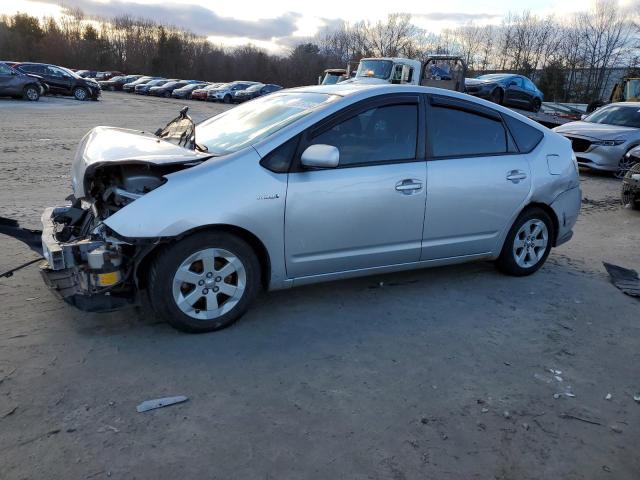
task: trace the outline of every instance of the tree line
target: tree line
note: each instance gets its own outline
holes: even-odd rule
[[[71,11],[61,18],[40,18],[21,13],[0,17],[0,59],[40,61],[74,68],[109,70],[212,81],[253,80],[290,86],[314,84],[324,69],[355,65],[360,58],[371,56],[400,56],[422,60],[432,53],[456,54],[464,58],[472,75],[490,72],[505,71],[527,75],[537,82],[548,100],[585,102],[608,96],[606,89],[614,69],[635,73],[640,63],[638,13],[622,11],[614,0],[599,0],[591,10],[560,19],[551,16],[542,18],[529,12],[506,15],[499,25],[478,25],[471,23],[435,34],[417,27],[409,14],[391,14],[383,21],[346,23],[325,30],[293,47],[285,55],[277,55],[249,44],[241,47],[229,48],[213,44],[205,38],[181,29],[144,19],[123,16],[107,19],[86,18],[80,10]]]

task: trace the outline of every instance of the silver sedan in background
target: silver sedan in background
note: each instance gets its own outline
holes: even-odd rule
[[[584,117],[582,121],[572,122],[557,127],[553,129],[570,140],[579,165],[590,169],[611,172],[618,178],[623,178],[626,173],[633,165],[632,158],[626,154],[640,144],[640,102],[620,102],[607,105]]]
[[[261,287],[272,290],[335,279],[491,259],[503,273],[518,276],[533,274],[543,265],[552,248],[569,240],[580,209],[581,197],[577,165],[567,139],[503,107],[459,93],[417,86],[340,84],[284,90],[248,102],[197,125],[194,136],[178,135],[179,145],[143,132],[98,126],[83,138],[71,170],[75,200],[71,205],[47,209],[43,215],[44,277],[51,287],[72,304],[88,310],[111,309],[135,302],[145,289],[155,310],[174,327],[193,333],[222,329],[241,317]]]

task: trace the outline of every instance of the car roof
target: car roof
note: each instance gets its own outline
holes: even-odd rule
[[[434,87],[429,87],[416,85],[378,84],[367,84],[354,82],[347,84],[342,83],[331,85],[314,85],[281,90],[277,93],[295,92],[314,93],[321,93],[329,95],[336,95],[342,97],[356,97],[355,101],[385,94],[402,93],[406,93],[440,95],[462,100],[495,110],[519,119],[525,123],[532,125],[539,129],[540,124],[508,108],[489,101],[460,92]],[[632,102],[624,102],[624,104],[628,104]]]

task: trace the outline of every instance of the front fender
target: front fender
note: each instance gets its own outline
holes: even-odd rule
[[[168,175],[166,183],[136,200],[106,219],[104,223],[120,236],[130,239],[173,238],[203,227],[222,225],[238,227],[249,232],[259,239],[265,247],[272,263],[272,282],[284,274],[284,215],[287,181],[287,175],[270,172],[259,165],[260,157],[252,147],[224,158],[214,158],[200,165]]]

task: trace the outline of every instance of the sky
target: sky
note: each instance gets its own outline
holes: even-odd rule
[[[513,0],[448,0],[444,2],[431,2],[411,0],[378,1],[320,0],[311,1],[293,0],[245,0],[241,2],[225,0],[5,0],[0,0],[0,14],[22,12],[40,16],[62,16],[67,8],[80,8],[86,15],[104,17],[126,14],[136,17],[145,17],[164,24],[168,24],[207,36],[212,42],[232,46],[250,43],[276,53],[284,51],[302,40],[343,21],[352,22],[363,20],[375,21],[384,18],[390,13],[399,12],[411,14],[413,23],[417,26],[436,33],[444,29],[470,23],[480,24],[499,23],[507,12],[520,12],[526,10],[544,16],[551,14],[561,16],[590,8],[595,0],[519,0],[514,4]],[[626,6],[637,0],[616,0]]]

